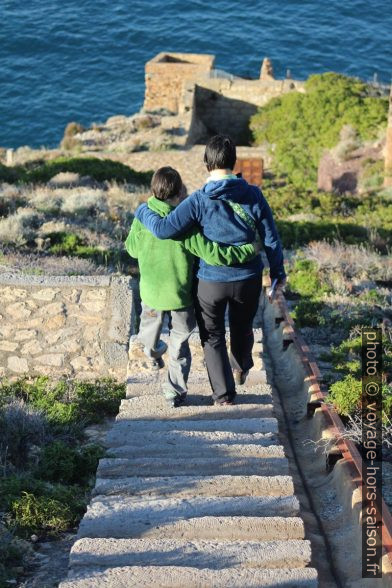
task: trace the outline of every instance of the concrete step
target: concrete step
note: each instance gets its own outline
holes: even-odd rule
[[[217,405],[213,406],[184,406],[174,409],[168,405],[165,399],[162,395],[155,395],[150,397],[145,396],[130,398],[122,400],[119,414],[116,420],[143,420],[147,419],[160,420],[180,420],[185,418],[188,420],[235,419],[248,418],[264,418],[273,416],[273,404],[238,404],[231,406],[221,406]]]
[[[235,457],[248,458],[253,457],[269,459],[274,457],[279,458],[285,457],[283,445],[271,445],[267,447],[254,444],[234,444],[230,445],[220,444],[209,444],[201,441],[180,445],[161,444],[158,438],[155,443],[146,443],[145,447],[135,446],[129,444],[119,447],[111,448],[109,451],[110,457],[134,459],[132,458],[165,457],[171,455],[176,458],[190,458],[204,456],[208,459],[212,459],[228,457]]]
[[[318,588],[317,571],[313,568],[277,569],[240,569],[231,567],[227,569],[215,570],[205,569],[201,570],[191,567],[161,566],[136,566],[105,569],[99,568],[80,569],[76,574],[72,573],[71,578],[61,583],[59,588],[202,588]]]
[[[138,496],[187,498],[197,496],[261,496],[265,495],[274,496],[288,496],[294,494],[294,488],[291,476],[258,476],[254,475],[246,476],[232,476],[226,475],[218,476],[214,475],[201,477],[202,476],[186,476],[159,477],[145,478],[139,476],[118,478],[97,478],[95,487],[93,491],[93,495],[119,495]]]
[[[130,459],[124,458],[105,458],[100,460],[96,476],[102,478],[138,476],[145,477],[159,477],[167,475],[172,475],[176,476],[196,474],[201,475],[249,475],[253,474],[267,476],[280,475],[288,475],[289,471],[288,460],[284,457],[276,457],[262,458],[242,456],[234,457],[211,457],[206,456],[190,459],[182,457],[177,458],[157,457],[135,458]]]
[[[272,497],[268,496],[258,497],[243,496],[239,497],[198,497],[186,499],[156,499],[134,498],[126,496],[97,496],[92,501],[79,527],[79,537],[103,537],[122,538],[141,537],[150,526],[164,526],[180,520],[204,517],[271,517],[280,516],[294,517],[298,515],[299,503],[295,496]]]
[[[279,438],[277,434],[271,433],[234,433],[226,431],[190,431],[186,430],[182,431],[173,430],[160,432],[157,439],[156,433],[151,431],[135,432],[130,427],[125,436],[123,430],[121,435],[115,434],[112,429],[106,437],[106,447],[118,447],[128,445],[145,448],[149,444],[156,443],[158,439],[162,447],[165,447],[168,452],[174,448],[192,447],[196,444],[204,445],[202,444],[214,445],[221,444],[230,447],[237,444],[253,444],[266,447],[279,443]]]
[[[158,372],[152,372],[149,378],[141,378],[136,376],[138,370],[133,369],[129,372],[126,395],[127,398],[143,396],[152,396],[160,392],[162,383],[167,379],[167,370],[163,369]],[[250,372],[244,385],[237,386],[237,392],[242,396],[247,393],[252,394],[257,393],[261,395],[270,396],[272,392],[271,386],[267,382],[267,377],[265,371],[252,369]],[[206,370],[202,371],[193,371],[188,382],[188,398],[190,402],[194,397],[209,400],[212,394]]]
[[[140,536],[171,539],[232,541],[243,540],[263,541],[272,540],[303,539],[305,535],[304,525],[302,519],[298,517],[286,517],[274,516],[258,517],[236,516],[230,517],[209,516],[176,521],[169,521],[163,525],[159,520],[157,524],[150,524],[144,527],[139,534],[137,527],[129,530],[127,537],[131,538]],[[132,534],[133,529],[136,533]]]
[[[187,420],[179,418],[178,420],[158,420],[146,418],[145,420],[133,420],[117,416],[117,420],[111,431],[109,431],[106,437],[106,442],[110,445],[114,446],[122,445],[125,438],[131,433],[148,433],[159,435],[163,432],[172,431],[222,432],[239,433],[278,433],[278,424],[277,419],[272,417],[264,418],[246,418],[236,419],[230,418],[229,414],[224,418],[214,421],[212,413],[209,419],[199,421],[195,420]]]
[[[304,567],[310,562],[311,554],[310,542],[306,540],[264,541],[260,542],[252,541],[219,542],[215,541],[190,541],[179,539],[157,539],[153,538],[131,539],[96,538],[83,538],[73,545],[70,556],[70,563],[72,567],[81,566],[92,567],[99,566],[104,561],[106,566],[114,567],[154,565],[217,569],[232,568],[299,568]]]

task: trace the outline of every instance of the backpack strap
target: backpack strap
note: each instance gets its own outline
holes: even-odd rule
[[[256,224],[254,220],[244,209],[239,203],[233,202],[229,200],[225,200],[237,215],[258,235]]]

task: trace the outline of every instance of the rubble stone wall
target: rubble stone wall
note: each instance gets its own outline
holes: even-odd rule
[[[108,276],[77,276],[73,277],[55,276],[34,276],[2,274],[0,278],[0,376],[12,378],[28,375],[49,375],[53,377],[64,376],[87,379],[110,376],[123,381],[125,379],[129,339],[134,318],[133,291],[133,281],[125,277],[116,278]]]

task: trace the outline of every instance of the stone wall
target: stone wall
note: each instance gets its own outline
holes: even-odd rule
[[[250,141],[249,121],[250,117],[257,112],[258,108],[263,106],[271,99],[291,91],[303,91],[304,83],[291,80],[257,80],[206,78],[200,79],[194,85],[194,103],[195,129],[202,123],[205,131],[203,136],[197,136],[194,131],[191,141],[196,142],[205,139],[214,134],[221,133],[227,133],[239,144],[246,144]],[[189,105],[192,88],[188,85],[184,90],[184,103]]]
[[[42,276],[0,275],[0,376],[13,377],[41,374],[53,376],[66,376],[86,379],[109,376],[123,381],[125,377],[129,339],[133,322],[133,280],[126,278],[114,278],[107,276],[84,277]]]
[[[152,111],[164,109],[176,114],[179,110],[183,85],[189,80],[193,80],[202,75],[208,74],[212,67],[214,62],[214,56],[210,55],[189,54],[177,53],[161,53],[145,64],[145,94],[144,109],[148,111]]]

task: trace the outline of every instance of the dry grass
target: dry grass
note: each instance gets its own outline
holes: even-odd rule
[[[392,280],[392,258],[387,256],[382,256],[364,245],[360,246],[343,244],[337,241],[331,244],[324,241],[320,242],[312,242],[307,246],[303,250],[305,257],[315,261],[318,265],[320,269],[330,272],[338,272],[342,279],[371,280]]]
[[[19,208],[15,213],[3,219],[0,219],[0,243],[7,244],[25,245],[28,242],[34,239],[37,233],[37,229],[39,224],[39,213],[31,208]]]

